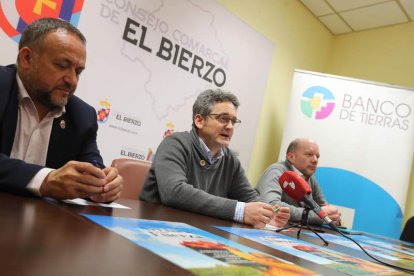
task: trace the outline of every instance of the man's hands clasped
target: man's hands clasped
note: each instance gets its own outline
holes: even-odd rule
[[[122,189],[123,181],[116,168],[110,167],[103,169],[98,168],[91,164],[86,162],[70,161],[60,168],[49,173],[43,182],[39,190],[42,196],[52,197],[58,199],[89,198],[94,201],[99,202],[111,202],[119,198]]]

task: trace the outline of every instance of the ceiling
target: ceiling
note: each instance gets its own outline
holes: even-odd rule
[[[414,0],[300,0],[326,27],[331,33],[335,35],[381,27],[414,21]]]

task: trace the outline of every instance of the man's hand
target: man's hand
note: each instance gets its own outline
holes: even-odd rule
[[[326,212],[327,213],[329,218],[330,218],[336,226],[340,225],[341,218],[341,214],[338,209],[337,207],[327,204],[328,205],[321,206],[322,210]]]
[[[70,161],[60,168],[49,173],[41,185],[39,190],[42,196],[51,197],[58,199],[66,199],[83,198],[102,193],[104,190],[106,178],[105,172],[89,163],[85,162]]]
[[[250,203],[246,203],[244,213],[243,223],[250,225],[256,228],[262,228],[271,221],[272,217],[273,217],[274,213],[272,206],[266,203],[260,202],[248,202]]]
[[[273,217],[270,222],[271,225],[281,228],[285,226],[288,222],[290,217],[290,209],[287,207],[280,207],[280,206],[276,204],[277,205],[273,206],[273,210],[276,210]]]
[[[108,167],[104,169],[103,170],[106,175],[105,180],[106,184],[103,186],[103,190],[101,194],[91,196],[90,199],[97,202],[110,202],[114,201],[118,199],[121,193],[123,184],[123,178],[118,174],[118,170],[112,167]]]

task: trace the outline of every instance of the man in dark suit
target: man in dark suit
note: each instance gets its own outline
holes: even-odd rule
[[[17,65],[0,66],[0,190],[25,195],[35,195],[60,199],[89,198],[98,202],[114,201],[119,197],[123,181],[115,168],[105,168],[96,143],[97,129],[96,111],[92,107],[74,95],[80,75],[85,68],[86,56],[86,40],[79,30],[63,20],[50,18],[43,18],[33,22],[26,29],[20,38]]]

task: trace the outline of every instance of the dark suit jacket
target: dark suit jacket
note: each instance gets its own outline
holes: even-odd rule
[[[95,109],[74,95],[69,100],[66,106],[66,113],[54,120],[49,143],[46,162],[46,167],[51,168],[58,168],[71,160],[84,161],[93,163],[96,162],[103,167],[103,162],[97,147],[96,139],[98,126]],[[16,79],[16,68],[13,64],[6,67],[0,65],[0,190],[11,192],[23,195],[30,195],[26,188],[27,185],[32,178],[43,166],[27,163],[20,160],[9,158],[12,148],[16,129],[18,110],[18,87]],[[61,126],[62,119],[65,123],[65,127]]]

